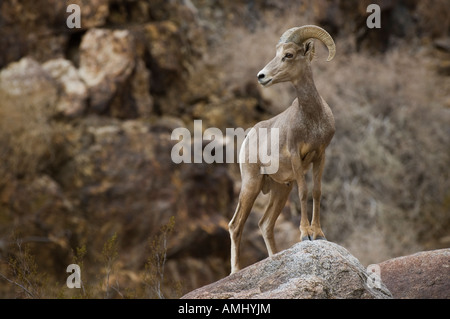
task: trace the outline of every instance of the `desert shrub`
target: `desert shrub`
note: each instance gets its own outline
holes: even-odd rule
[[[9,274],[4,274],[0,271],[0,278],[6,281],[16,288],[15,291],[17,297],[24,298],[41,298],[46,297],[49,291],[46,291],[46,285],[48,285],[48,277],[46,273],[40,271],[36,262],[34,254],[31,251],[29,245],[23,243],[20,238],[15,238],[11,243],[14,253],[9,255],[6,262]]]
[[[148,246],[149,252],[150,252],[145,265],[144,277],[143,281],[146,287],[147,293],[150,298],[164,299],[165,297],[163,286],[167,281],[167,277],[165,280],[165,268],[167,260],[168,240],[168,236],[173,232],[175,224],[175,218],[172,216],[167,224],[162,226],[158,234],[149,239]],[[180,294],[179,289],[175,283],[175,294]]]
[[[6,258],[0,258],[0,282],[5,281],[11,289],[5,289],[4,285],[0,290],[0,296],[11,298],[15,297],[24,298],[86,298],[90,299],[101,298],[109,299],[114,298],[154,298],[179,297],[181,293],[181,284],[170,279],[165,276],[165,266],[168,259],[168,240],[174,229],[175,218],[171,217],[166,225],[162,225],[158,233],[148,238],[148,249],[143,253],[147,254],[144,270],[132,280],[121,280],[129,275],[129,270],[125,269],[119,259],[125,253],[120,248],[119,234],[115,233],[105,241],[96,263],[92,264],[87,257],[95,254],[89,251],[85,244],[74,248],[72,262],[80,267],[81,273],[81,289],[67,289],[66,281],[62,282],[51,273],[43,270],[36,261],[37,250],[32,250],[30,244],[24,244],[20,236],[15,235],[11,242]]]

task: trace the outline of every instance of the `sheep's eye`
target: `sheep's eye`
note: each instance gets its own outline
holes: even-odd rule
[[[294,55],[290,53],[286,53],[284,57],[289,59],[290,58],[294,57],[292,56]]]

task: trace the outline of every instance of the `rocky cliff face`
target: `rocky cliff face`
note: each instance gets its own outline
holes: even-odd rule
[[[139,293],[148,253],[148,244],[170,217],[175,216],[175,229],[168,240],[164,287],[180,282],[184,293],[222,278],[229,272],[229,244],[227,224],[235,208],[240,182],[238,164],[175,164],[170,157],[172,147],[171,132],[178,127],[192,128],[194,119],[202,119],[204,128],[249,128],[259,121],[277,114],[293,101],[293,95],[287,84],[265,91],[256,85],[255,74],[274,55],[274,47],[283,31],[295,25],[315,23],[329,30],[338,44],[338,54],[331,65],[321,62],[321,47],[317,45],[318,57],[313,68],[318,89],[332,107],[337,123],[336,136],[328,151],[329,155],[323,183],[322,216],[326,237],[346,247],[366,265],[421,250],[448,247],[449,155],[444,146],[449,145],[448,80],[448,5],[446,0],[427,6],[418,1],[380,1],[384,26],[381,30],[366,30],[365,24],[367,1],[203,1],[79,0],[69,1],[49,0],[41,2],[18,0],[0,3],[0,273],[9,273],[8,261],[20,255],[12,235],[30,248],[42,273],[46,272],[53,282],[65,282],[65,268],[76,259],[77,248],[86,246],[84,279],[101,286],[105,267],[100,261],[104,244],[115,232],[119,241],[115,272],[117,282]],[[267,257],[257,224],[267,199],[261,195],[249,218],[243,240],[243,264],[248,265]],[[298,199],[294,192],[279,219],[275,233],[280,247],[286,249],[298,241]],[[66,25],[68,3],[78,4],[81,9],[81,29],[69,29]],[[16,296],[16,291],[1,284],[0,295]]]

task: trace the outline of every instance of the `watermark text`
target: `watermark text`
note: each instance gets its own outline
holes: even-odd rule
[[[193,136],[187,128],[180,127],[173,130],[170,139],[180,141],[171,149],[171,158],[173,162],[177,164],[182,163],[235,163],[237,159],[237,163],[258,163],[261,167],[261,173],[266,174],[273,174],[278,171],[279,163],[279,128],[253,128],[245,130],[242,128],[227,128],[224,136],[222,131],[217,128],[206,128],[203,132],[202,120],[195,120],[194,125]],[[205,146],[204,141],[210,141]],[[240,149],[239,156],[235,156]]]

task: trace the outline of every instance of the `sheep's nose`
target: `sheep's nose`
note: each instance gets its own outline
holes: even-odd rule
[[[260,74],[259,72],[257,76],[259,80],[261,80],[265,78],[265,74],[260,72]]]

